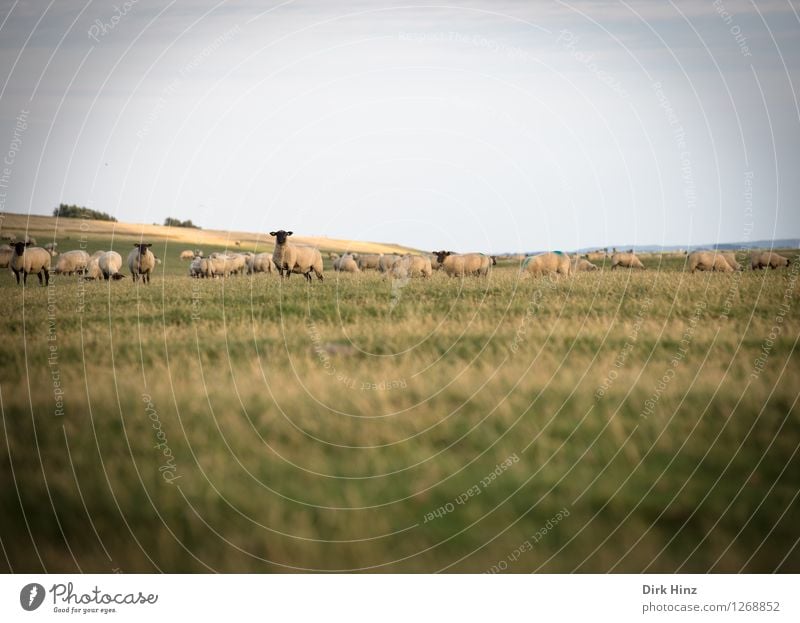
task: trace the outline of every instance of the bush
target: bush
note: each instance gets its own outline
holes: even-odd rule
[[[182,221],[178,219],[170,217],[167,217],[164,222],[164,226],[190,228],[201,229],[201,227],[197,225],[193,224],[191,220]]]
[[[53,216],[64,218],[83,218],[106,221],[117,222],[117,219],[106,213],[75,205],[62,204],[53,210]]]

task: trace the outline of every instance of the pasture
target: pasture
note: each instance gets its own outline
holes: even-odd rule
[[[3,571],[32,572],[261,572],[366,570],[384,572],[615,572],[800,571],[800,478],[798,258],[785,270],[727,274],[682,272],[682,258],[645,258],[646,271],[606,270],[560,279],[520,280],[518,267],[501,262],[487,278],[389,280],[375,273],[336,275],[325,258],[325,281],[307,284],[299,274],[286,281],[265,274],[219,279],[190,280],[178,255],[184,243],[153,249],[162,260],[149,286],[55,276],[50,287],[17,287],[9,271],[1,274],[3,348],[0,352],[0,395],[3,425],[0,516]],[[111,247],[111,240],[96,237],[87,250]],[[117,238],[113,246],[126,256],[131,241]]]

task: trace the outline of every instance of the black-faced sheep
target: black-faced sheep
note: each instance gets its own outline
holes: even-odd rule
[[[320,251],[316,248],[308,246],[296,245],[288,242],[288,237],[292,235],[291,231],[278,230],[269,233],[276,238],[275,249],[273,253],[273,260],[281,277],[289,278],[292,272],[303,274],[309,282],[313,271],[319,280],[323,281],[323,263]]]
[[[31,246],[31,242],[15,242],[13,245],[13,254],[10,261],[10,268],[14,273],[18,285],[20,282],[20,273],[22,276],[22,283],[26,283],[28,274],[36,274],[41,285],[49,285],[49,273],[51,265],[51,254],[43,248]]]

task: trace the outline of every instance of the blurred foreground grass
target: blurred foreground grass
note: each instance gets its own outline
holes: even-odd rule
[[[0,352],[3,445],[0,533],[5,571],[149,572],[333,570],[412,571],[800,571],[800,463],[798,286],[794,269],[756,273],[685,275],[679,261],[651,264],[648,272],[604,271],[557,282],[520,280],[514,267],[499,267],[488,279],[391,281],[374,274],[338,276],[329,271],[323,284],[261,276],[193,281],[182,275],[187,265],[171,258],[149,288],[125,282],[79,284],[74,278],[56,277],[52,288],[18,288],[8,274],[1,277],[4,347]]]

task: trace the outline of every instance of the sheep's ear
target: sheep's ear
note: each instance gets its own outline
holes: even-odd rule
[[[26,247],[31,246],[31,241],[26,241],[25,244]]]
[[[152,246],[152,243],[148,243],[143,246],[149,247],[148,248]]]
[[[277,234],[277,232],[272,231],[274,232],[269,232],[269,235],[275,237]]]
[[[290,236],[294,233],[291,231],[290,231],[286,232],[287,237],[288,236]]]

